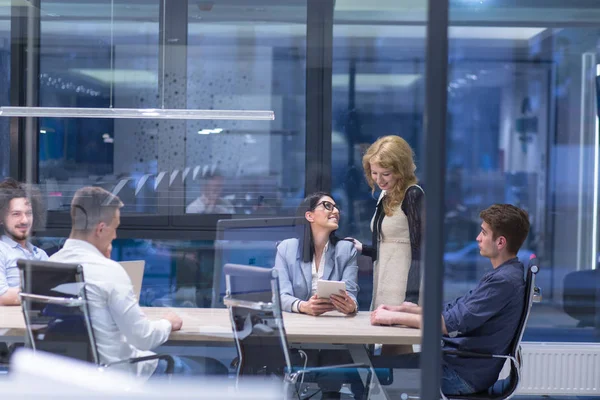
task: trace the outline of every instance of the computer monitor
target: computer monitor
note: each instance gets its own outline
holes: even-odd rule
[[[213,286],[211,306],[214,308],[223,307],[223,298],[226,290],[223,269],[224,264],[235,264],[248,265],[267,268],[273,268],[275,263],[276,247],[279,242],[286,239],[303,237],[306,226],[306,220],[302,217],[274,217],[270,218],[235,219],[219,220],[217,224],[217,235],[215,243],[215,259],[213,275]]]

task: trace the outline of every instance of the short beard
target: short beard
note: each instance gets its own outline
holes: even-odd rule
[[[29,239],[31,230],[24,234],[18,234],[16,235],[13,231],[5,229],[4,232],[4,234],[8,236],[12,239],[16,241],[21,241]]]

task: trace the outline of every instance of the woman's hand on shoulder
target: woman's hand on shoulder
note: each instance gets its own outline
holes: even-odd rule
[[[362,243],[356,239],[351,237],[347,237],[341,240],[349,241],[353,244],[358,253],[362,253],[363,247]]]

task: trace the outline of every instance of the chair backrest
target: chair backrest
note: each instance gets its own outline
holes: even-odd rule
[[[232,298],[257,302],[271,303],[273,299],[273,290],[272,286],[273,270],[266,268],[236,264],[226,264],[224,267],[224,272],[226,283],[226,295]]]
[[[290,358],[280,303],[278,278],[275,270],[249,266],[226,264],[224,268],[226,279],[226,295],[224,301],[230,312],[231,322],[238,353],[238,377],[244,375],[270,375],[283,376],[291,367]]]
[[[82,267],[77,264],[66,264],[42,261],[18,260],[17,265],[20,271],[22,290],[20,294],[23,312],[30,345],[35,350],[41,350],[82,360],[93,362],[97,364],[99,360],[90,319]]]
[[[516,391],[520,382],[520,363],[522,362],[520,352],[520,345],[527,323],[532,305],[534,300],[535,284],[535,277],[539,270],[538,258],[532,257],[528,264],[525,281],[525,289],[524,293],[525,299],[521,316],[514,338],[510,346],[510,356],[516,359],[519,366],[512,363],[509,377],[504,385],[500,385],[501,390],[494,390],[494,393],[488,398],[493,399],[500,398],[505,399],[510,398]]]
[[[534,298],[535,286],[535,277],[539,270],[539,265],[537,257],[532,257],[528,264],[525,281],[525,300],[523,305],[523,309],[515,337],[511,345],[510,353],[513,355],[517,354],[525,329],[530,313]]]

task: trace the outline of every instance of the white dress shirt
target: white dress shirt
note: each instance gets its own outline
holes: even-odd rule
[[[134,294],[131,280],[120,264],[107,258],[93,245],[85,241],[73,239],[68,239],[62,249],[50,257],[49,261],[82,264],[91,319],[101,363],[109,363],[135,357],[141,357],[155,354],[149,351],[165,342],[168,338],[171,331],[171,324],[168,320],[150,321],[142,311]],[[133,364],[124,364],[116,365],[112,368],[124,370],[146,379],[156,370],[157,360]]]
[[[322,279],[324,270],[325,262],[325,256],[327,252],[329,245],[329,240],[325,246],[322,253],[319,264],[319,268],[317,271],[315,256],[313,253],[312,268],[311,296],[311,297],[315,295],[317,290],[317,284],[318,280]],[[292,312],[301,313],[299,308],[301,301],[296,301],[292,306]]]

